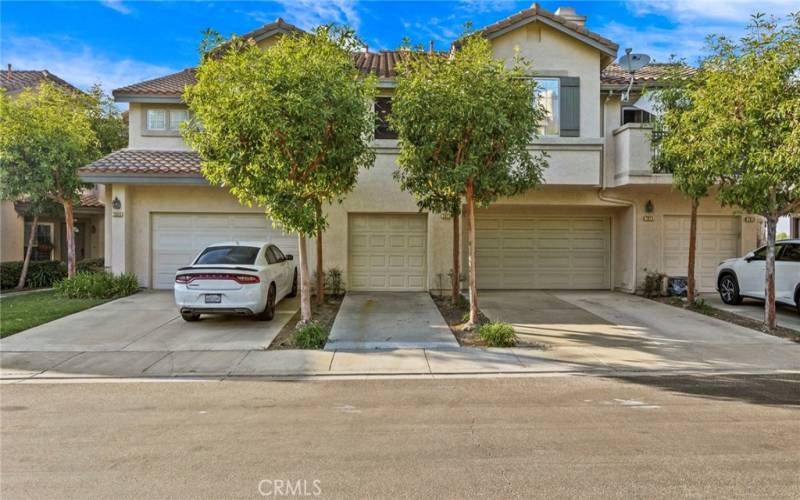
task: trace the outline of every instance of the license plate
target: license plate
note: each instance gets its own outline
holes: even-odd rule
[[[206,294],[205,297],[205,303],[221,303],[221,294]]]

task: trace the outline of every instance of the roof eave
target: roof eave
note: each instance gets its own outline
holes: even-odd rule
[[[201,175],[197,174],[180,175],[160,174],[126,173],[98,172],[86,172],[84,173],[79,171],[79,176],[83,181],[95,184],[145,184],[168,185],[208,185],[208,181]]]
[[[115,92],[113,94],[115,102],[140,103],[156,103],[160,104],[169,103],[182,103],[182,97],[178,95],[166,95],[122,93]]]

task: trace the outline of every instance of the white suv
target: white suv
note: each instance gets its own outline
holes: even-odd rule
[[[765,299],[765,262],[767,246],[748,253],[745,257],[726,260],[721,263],[717,270],[717,288],[723,301],[728,304],[739,305],[744,297],[760,299]],[[776,302],[794,306],[800,311],[800,239],[793,239],[776,242],[775,281]]]

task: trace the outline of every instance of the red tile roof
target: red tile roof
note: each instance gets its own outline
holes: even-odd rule
[[[86,192],[81,194],[80,199],[80,206],[88,208],[100,208],[104,207],[104,203],[98,199],[95,193]]]
[[[120,95],[140,95],[173,96],[178,97],[182,95],[185,86],[196,84],[195,68],[187,68],[180,72],[149,80],[137,83],[124,87],[113,90],[113,95],[116,97]]]
[[[676,65],[665,63],[652,63],[642,68],[634,73],[634,83],[639,85],[647,83],[654,83],[663,80],[666,76],[668,71]],[[601,82],[604,84],[628,84],[630,80],[630,76],[622,67],[615,63],[608,66],[601,72]],[[680,74],[685,77],[691,76],[697,70],[688,66],[683,66],[680,70]]]
[[[17,70],[13,69],[9,70],[5,69],[0,74],[0,87],[10,93],[18,92],[26,88],[34,87],[46,81],[54,84],[68,90],[76,92],[81,92],[80,90],[64,80],[46,70]]]
[[[112,153],[78,170],[80,174],[137,174],[183,176],[194,177],[201,176],[200,169],[200,157],[196,152],[190,151],[131,150],[123,149]]]

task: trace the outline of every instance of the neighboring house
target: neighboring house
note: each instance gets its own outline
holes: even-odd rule
[[[585,18],[566,7],[552,13],[535,6],[482,29],[498,57],[509,61],[517,49],[532,61],[542,89],[540,98],[551,115],[531,149],[550,153],[545,186],[476,212],[478,287],[486,289],[590,289],[634,291],[649,270],[681,276],[686,274],[690,205],[672,186],[672,176],[651,166],[652,151],[648,113],[620,101],[629,77],[613,62],[619,53],[617,44],[584,28]],[[225,189],[209,186],[200,173],[200,159],[182,141],[177,127],[188,115],[181,98],[184,87],[196,81],[193,68],[115,90],[116,101],[130,103],[130,146],[81,169],[85,180],[106,185],[106,257],[114,272],[134,272],[145,287],[171,288],[176,268],[187,263],[206,244],[219,241],[275,238],[287,253],[296,253],[296,237],[279,235],[259,209],[242,207]],[[399,146],[392,131],[381,125],[373,142],[377,155],[373,168],[360,173],[357,187],[342,203],[325,207],[330,224],[324,239],[324,266],[343,269],[348,290],[427,290],[445,286],[451,265],[452,223],[432,214],[420,213],[412,196],[402,190],[393,178]],[[720,260],[742,254],[756,246],[757,220],[721,207],[709,196],[700,206],[698,253],[699,288],[713,290],[715,268]],[[375,106],[380,115],[390,114],[395,64],[405,55],[404,51],[355,52],[354,63],[361,71],[378,75],[381,94]],[[263,47],[298,29],[280,20],[246,35]],[[654,64],[637,73],[633,92],[639,95],[645,86],[657,86],[665,66]]]
[[[75,240],[77,260],[104,256],[104,208],[102,200],[104,191],[102,185],[85,192],[81,196],[80,205],[74,208],[76,239]],[[0,208],[0,262],[23,260],[28,245],[31,223],[31,218],[25,216],[25,200],[2,201]],[[32,260],[59,260],[66,261],[66,226],[63,214],[52,217],[40,217],[36,233],[36,245],[32,253]],[[0,88],[12,97],[27,88],[36,89],[42,82],[49,82],[73,92],[82,92],[67,82],[46,70],[15,70],[9,64],[6,70],[0,72]]]

